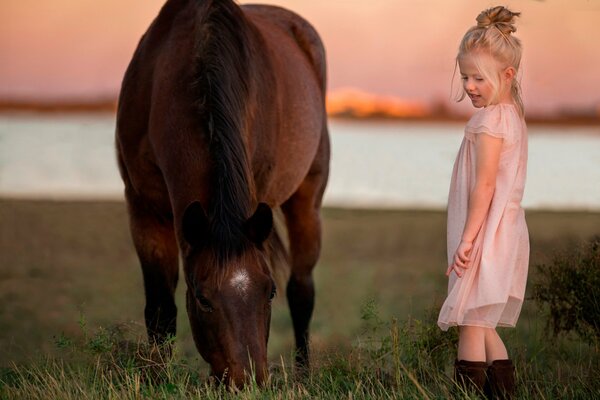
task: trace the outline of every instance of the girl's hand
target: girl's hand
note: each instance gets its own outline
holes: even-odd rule
[[[452,270],[454,270],[458,277],[462,277],[464,270],[470,267],[469,263],[471,259],[469,257],[473,246],[473,242],[464,241],[463,239],[460,243],[455,253],[453,262],[448,268],[446,272],[446,276],[449,276]]]

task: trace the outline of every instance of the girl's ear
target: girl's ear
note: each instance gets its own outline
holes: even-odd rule
[[[516,71],[514,67],[510,66],[504,70],[503,75],[504,79],[509,82],[512,82],[516,75]]]

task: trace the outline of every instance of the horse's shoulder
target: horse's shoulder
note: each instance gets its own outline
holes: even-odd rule
[[[248,16],[257,15],[267,19],[289,34],[296,42],[300,48],[310,60],[318,74],[323,87],[325,86],[326,73],[325,54],[324,46],[316,29],[307,21],[304,18],[292,11],[278,6],[258,4],[246,4],[241,7]]]

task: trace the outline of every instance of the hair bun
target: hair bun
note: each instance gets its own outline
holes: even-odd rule
[[[521,14],[517,12],[513,12],[502,6],[497,6],[485,10],[478,15],[476,19],[477,21],[477,27],[482,28],[488,28],[493,26],[500,30],[503,34],[507,35],[516,31],[516,27],[514,25],[514,19]]]

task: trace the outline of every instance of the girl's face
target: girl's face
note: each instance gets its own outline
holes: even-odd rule
[[[511,82],[514,70],[512,66],[501,72],[496,61],[491,56],[484,53],[467,53],[458,57],[458,63],[464,91],[471,100],[474,107],[479,108],[484,107],[492,103],[510,103],[512,99],[510,92]],[[477,64],[486,66],[486,71],[489,71],[500,78],[497,85],[498,89],[498,93],[490,81],[491,76],[483,74]]]

